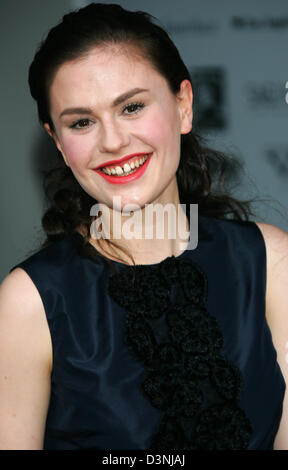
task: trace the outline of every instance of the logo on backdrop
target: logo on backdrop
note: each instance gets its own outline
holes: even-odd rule
[[[246,84],[245,89],[246,97],[249,107],[254,110],[283,110],[287,111],[286,104],[288,101],[287,91],[285,97],[285,90],[283,86],[283,82],[266,81],[264,82],[253,82],[251,81]],[[287,81],[286,83],[286,89],[288,88]]]
[[[279,147],[268,148],[265,152],[265,156],[266,160],[273,169],[275,173],[277,173],[280,179],[287,179],[288,177],[288,146],[277,146]]]
[[[194,105],[194,113],[195,127],[204,130],[214,129],[217,130],[223,130],[227,128],[227,97],[226,74],[226,70],[222,67],[203,67],[199,68],[192,68],[191,71],[192,84],[194,91],[195,100]]]
[[[205,20],[198,18],[194,19],[175,22],[168,22],[164,24],[170,34],[193,33],[198,34],[208,34],[217,32],[220,28],[220,25],[214,20]]]
[[[245,17],[241,16],[233,16],[230,21],[230,25],[235,29],[244,31],[251,30],[256,32],[260,30],[266,29],[270,29],[274,31],[278,30],[280,31],[288,29],[288,16],[278,16],[264,17],[262,18],[249,16]]]

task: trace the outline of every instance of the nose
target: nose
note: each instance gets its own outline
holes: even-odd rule
[[[123,147],[127,146],[130,142],[130,138],[129,133],[125,127],[112,119],[102,124],[100,132],[100,139],[99,150],[103,153],[116,153]]]

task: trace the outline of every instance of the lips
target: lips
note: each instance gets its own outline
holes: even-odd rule
[[[105,164],[98,167],[93,171],[97,172],[103,179],[112,184],[123,184],[128,183],[137,179],[144,174],[148,166],[151,159],[152,153],[149,154],[145,153],[140,154],[135,154],[124,157],[124,158],[107,162]],[[124,163],[128,163],[132,159],[136,160],[144,157],[145,156],[147,157],[146,161],[139,166],[135,166],[135,167],[130,174],[122,176],[120,175],[110,175],[103,171],[103,169],[109,166],[119,167],[120,165],[124,166]]]
[[[104,163],[96,168],[95,167],[95,171],[106,167],[113,166],[121,166],[125,164],[123,163],[129,163],[129,161],[135,157],[139,157],[140,158],[151,154],[145,153],[136,153],[134,154],[128,155],[120,159],[114,160],[109,161]]]

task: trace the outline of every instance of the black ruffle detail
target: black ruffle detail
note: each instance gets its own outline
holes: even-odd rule
[[[251,435],[251,429],[247,422],[247,418],[244,413],[236,404],[232,403],[233,404],[219,405],[215,405],[202,412],[199,418],[196,428],[194,446],[200,450],[230,450],[228,449],[238,450],[247,449]]]
[[[219,322],[206,309],[208,290],[207,276],[193,260],[171,256],[157,265],[147,266],[124,266],[117,275],[112,276],[109,280],[108,293],[120,306],[126,309],[126,320],[125,341],[130,352],[144,367],[141,390],[151,404],[161,412],[159,426],[151,441],[151,450],[214,450],[218,449],[235,450],[248,448],[252,433],[251,423],[238,404],[243,386],[242,375],[238,368],[222,356],[223,337]]]
[[[161,280],[154,270],[151,271],[147,277],[147,271],[144,266],[137,266],[137,276],[135,276],[134,270],[128,267],[125,270],[120,277],[113,276],[110,280],[110,284],[109,288],[115,301],[124,308],[131,310],[131,306],[133,305],[133,312],[140,315],[143,314],[146,318],[151,319],[158,318],[162,316],[164,312],[170,304],[170,293],[169,289]],[[155,295],[155,291],[157,292],[157,296]]]

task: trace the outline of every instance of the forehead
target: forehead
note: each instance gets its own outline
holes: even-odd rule
[[[164,87],[168,88],[166,81],[155,69],[149,61],[133,50],[118,47],[95,48],[91,50],[84,56],[74,61],[64,63],[57,71],[50,87],[50,102],[52,106],[63,107],[78,99],[87,100],[89,105],[93,105],[93,101],[112,101],[129,88],[148,88],[153,93],[158,93]]]

